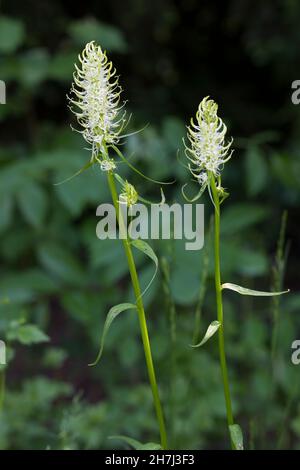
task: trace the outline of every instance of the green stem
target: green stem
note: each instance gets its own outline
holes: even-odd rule
[[[216,291],[217,313],[218,320],[221,324],[218,331],[219,352],[222,376],[225,400],[228,426],[232,425],[234,424],[231,401],[226,359],[225,350],[224,333],[223,314],[222,293],[220,267],[220,203],[215,181],[213,175],[211,178],[211,186],[214,204],[215,206],[215,238],[214,242],[215,254],[215,287]],[[233,444],[231,440],[231,447],[234,449]]]
[[[126,255],[131,278],[136,300],[141,333],[145,356],[152,393],[160,432],[161,445],[163,449],[167,449],[167,437],[163,413],[159,395],[153,362],[150,343],[145,314],[137,272],[130,244],[128,238],[124,238],[123,241],[124,250]],[[110,190],[113,202],[116,212],[119,224],[119,230],[125,233],[126,228],[124,225],[124,221],[120,210],[119,213],[119,207],[118,196],[115,184],[114,177],[112,172],[108,172],[107,177]]]

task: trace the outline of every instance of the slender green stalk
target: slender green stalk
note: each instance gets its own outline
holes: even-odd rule
[[[285,210],[282,215],[279,237],[277,244],[277,247],[275,261],[275,265],[272,272],[272,286],[271,286],[274,291],[278,291],[282,290],[283,281],[285,268],[286,260],[288,253],[287,247],[285,245],[285,239],[287,220],[288,213]],[[271,345],[271,354],[273,373],[276,357],[278,336],[280,319],[280,296],[276,296],[272,298],[272,307],[273,323]]]
[[[208,273],[209,255],[211,238],[213,223],[213,217],[210,218],[208,233],[206,239],[206,244],[203,250],[203,265],[201,278],[197,304],[195,314],[194,328],[193,339],[193,344],[196,344],[200,342],[200,330],[203,304],[206,292],[206,289]]]
[[[162,276],[162,283],[163,289],[166,299],[166,306],[170,328],[171,349],[170,356],[169,386],[170,393],[169,394],[169,436],[169,445],[170,449],[176,449],[177,444],[176,433],[176,381],[178,372],[177,359],[177,326],[176,315],[177,317],[176,308],[172,296],[170,288],[170,273],[169,264],[167,258],[163,256],[160,261]]]
[[[221,325],[218,330],[219,352],[222,376],[225,400],[228,426],[229,426],[234,424],[231,401],[229,383],[225,351],[224,332],[223,314],[222,293],[220,269],[220,204],[219,197],[214,177],[212,175],[211,180],[211,186],[215,210],[215,238],[214,242],[215,256],[215,284],[217,308],[217,318]],[[234,449],[233,444],[231,440],[231,447]]]
[[[167,449],[167,437],[163,413],[155,374],[147,325],[146,319],[137,272],[130,244],[128,238],[124,238],[123,241],[124,250],[126,255],[132,283],[136,300],[141,333],[145,356],[152,393],[160,432],[161,445],[163,449]],[[119,224],[119,229],[125,233],[124,221],[120,210],[119,213],[119,204],[118,197],[113,174],[110,170],[107,174],[108,183]]]

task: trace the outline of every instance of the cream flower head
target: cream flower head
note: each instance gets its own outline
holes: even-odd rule
[[[185,152],[187,157],[190,161],[189,166],[190,171],[197,179],[201,186],[206,186],[209,179],[209,173],[215,176],[219,176],[223,166],[231,157],[233,151],[230,148],[232,144],[232,140],[225,144],[225,137],[228,128],[217,114],[218,106],[210,97],[206,97],[200,102],[196,116],[196,124],[192,118],[188,128],[187,136],[190,143],[190,147],[185,144]]]
[[[93,41],[87,44],[81,55],[78,56],[80,63],[79,67],[75,64],[75,71],[73,75],[74,81],[71,88],[70,107],[72,111],[76,115],[78,122],[83,129],[81,132],[85,140],[92,145],[92,160],[101,162],[101,156],[106,155],[106,146],[110,144],[117,144],[125,124],[125,112],[121,112],[125,103],[120,105],[120,99],[121,91],[116,74],[116,70],[108,59],[105,52]],[[77,110],[72,109],[74,104]]]

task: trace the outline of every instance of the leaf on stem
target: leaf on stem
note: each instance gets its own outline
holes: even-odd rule
[[[284,294],[289,292],[290,290],[289,289],[284,291],[274,292],[259,291],[246,288],[240,286],[235,284],[229,283],[225,283],[221,285],[222,289],[229,289],[234,291],[237,292],[242,295],[259,296],[275,296]]]
[[[95,361],[92,363],[88,365],[90,366],[94,366],[100,361],[102,354],[104,346],[106,336],[112,323],[117,316],[124,311],[131,309],[137,309],[136,305],[131,303],[123,303],[115,306],[110,309],[107,315],[104,326],[100,342],[100,348],[97,356]]]
[[[244,450],[243,440],[243,436],[241,427],[237,424],[232,424],[234,425],[229,425],[229,430],[232,442],[235,450]]]
[[[119,435],[115,435],[117,436],[110,436],[109,439],[117,439],[123,441],[131,447],[136,450],[161,450],[162,448],[160,444],[151,442],[147,443],[144,444],[132,438],[125,436]]]
[[[175,180],[170,182],[163,182],[155,180],[145,175],[139,170],[131,164],[128,160],[122,153],[115,145],[114,145],[109,146],[113,149],[122,160],[125,163],[135,172],[145,179],[149,181],[157,184],[166,185],[172,184],[176,181]]]
[[[93,165],[95,163],[92,161],[90,161],[86,164],[80,169],[75,173],[69,177],[68,177],[62,181],[55,183],[54,182],[54,186],[57,186],[65,183],[71,180],[77,176],[78,176]]]
[[[204,192],[207,186],[208,185],[204,185],[200,187],[200,189],[194,197],[190,198],[187,196],[184,190],[188,183],[186,183],[181,189],[182,195],[186,201],[190,203],[194,202],[200,198]]]
[[[192,345],[190,346],[194,348],[199,347],[205,344],[215,333],[219,328],[221,325],[221,323],[220,322],[215,320],[215,321],[212,322],[207,329],[207,330],[203,338],[199,343],[195,345]]]
[[[138,239],[139,240],[133,240],[129,243],[134,247],[142,252],[147,256],[154,262],[155,266],[155,271],[149,283],[140,296],[141,298],[147,292],[151,285],[154,280],[158,270],[158,259],[155,253],[151,247],[148,243],[142,240]]]

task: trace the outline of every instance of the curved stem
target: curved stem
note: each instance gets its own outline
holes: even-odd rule
[[[217,313],[218,320],[221,324],[218,330],[219,353],[223,384],[226,408],[228,426],[232,425],[234,424],[231,401],[229,383],[226,359],[225,350],[224,332],[223,315],[222,293],[220,267],[220,203],[215,181],[213,175],[211,178],[211,186],[215,210],[215,238],[214,242],[215,254],[215,287],[216,291]],[[231,440],[231,447],[234,449],[233,444]]]
[[[142,339],[148,373],[150,383],[160,432],[161,445],[163,449],[167,449],[167,437],[163,413],[158,390],[152,355],[146,319],[137,272],[130,244],[128,238],[124,238],[123,241],[124,250],[126,255],[137,306],[139,320]],[[108,172],[107,177],[110,190],[113,202],[116,212],[119,224],[119,228],[124,234],[126,229],[122,215],[119,211],[119,207],[118,196],[115,184],[114,177],[112,172]]]

